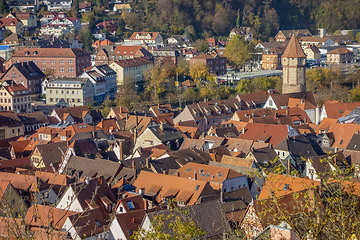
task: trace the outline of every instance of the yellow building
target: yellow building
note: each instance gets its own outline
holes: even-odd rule
[[[0,21],[0,26],[1,28],[4,27],[8,30],[9,30],[13,33],[15,33],[21,35],[22,35],[24,31],[23,24],[21,21],[16,18],[12,18],[10,17],[8,18],[1,18]]]
[[[316,60],[320,60],[321,58],[321,54],[318,48],[319,47],[317,47],[313,45],[310,45],[303,49],[303,50],[307,57],[307,59]]]
[[[117,76],[117,85],[123,85],[124,83],[124,78],[126,82],[132,80],[134,83],[143,81],[144,79],[144,72],[150,69],[153,65],[153,61],[143,57],[139,58],[136,58],[123,60],[114,62],[110,64],[110,67],[116,72]]]

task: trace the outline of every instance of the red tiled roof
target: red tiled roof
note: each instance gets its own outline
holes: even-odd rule
[[[293,35],[290,40],[288,45],[287,46],[283,55],[282,56],[282,57],[289,58],[306,58],[306,56],[301,47],[295,35]]]
[[[336,119],[342,116],[345,110],[349,110],[351,111],[356,107],[360,107],[360,102],[356,102],[346,103],[334,101],[327,101],[323,106],[326,112],[327,118],[332,118]]]
[[[265,137],[270,137],[267,143],[271,144],[275,146],[281,142],[287,136],[288,132],[288,126],[284,125],[263,124],[255,123],[248,123],[245,127],[245,133],[240,134],[238,138],[243,139],[247,139],[257,141],[261,139],[262,137],[267,136]]]
[[[332,123],[329,128],[328,133],[333,133],[334,138],[334,142],[331,147],[346,148],[348,145],[353,135],[360,131],[360,125],[356,124],[346,124],[336,123]]]

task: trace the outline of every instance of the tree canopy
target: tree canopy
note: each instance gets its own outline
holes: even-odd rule
[[[247,41],[242,37],[240,35],[236,35],[231,38],[231,39],[225,48],[225,56],[226,56],[229,63],[234,67],[240,69],[244,64],[250,60],[252,56],[251,53],[253,49],[252,44]]]

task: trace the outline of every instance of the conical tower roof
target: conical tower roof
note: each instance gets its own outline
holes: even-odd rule
[[[295,35],[292,35],[292,36],[286,48],[282,57],[291,58],[306,58],[306,56],[301,47]]]

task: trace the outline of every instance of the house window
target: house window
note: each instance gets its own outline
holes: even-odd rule
[[[73,61],[71,60],[69,60],[69,64],[73,64]]]
[[[69,68],[69,70],[68,68],[69,72],[73,72],[73,68]]]
[[[64,64],[64,61],[62,60],[60,60],[60,64]]]
[[[42,60],[42,64],[46,64],[46,60]]]
[[[64,72],[64,68],[60,68],[60,72]]]
[[[55,60],[51,60],[51,64],[55,64]]]

